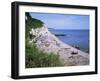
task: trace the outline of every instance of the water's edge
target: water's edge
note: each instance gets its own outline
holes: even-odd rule
[[[89,30],[66,30],[58,29],[60,30],[54,29],[50,29],[48,30],[52,33],[58,38],[65,43],[77,48],[85,52],[89,53]]]

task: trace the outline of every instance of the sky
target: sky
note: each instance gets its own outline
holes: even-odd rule
[[[89,29],[89,15],[82,15],[68,14],[56,14],[52,13],[54,14],[48,13],[38,13],[30,12],[30,14],[32,17],[33,18],[39,19],[39,20],[43,21],[48,28],[59,29],[77,29],[75,30],[80,29],[81,30],[82,29],[87,30],[85,29]]]

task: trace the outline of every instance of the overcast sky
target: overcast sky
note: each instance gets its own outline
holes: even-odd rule
[[[44,22],[48,28],[61,29],[89,29],[89,16],[87,15],[81,15],[67,14],[55,14],[41,13],[36,13],[32,12],[29,14],[33,17],[31,18],[35,18],[38,19]]]

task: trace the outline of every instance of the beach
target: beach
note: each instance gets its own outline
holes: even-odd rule
[[[84,52],[80,50],[75,48],[76,47],[72,47],[71,45],[65,43],[58,39],[55,35],[50,32],[49,32],[47,27],[43,26],[42,28],[37,28],[35,31],[33,30],[30,32],[34,35],[36,35],[36,38],[29,42],[35,41],[34,40],[38,39],[36,43],[37,47],[41,50],[43,50],[48,53],[52,53],[53,52],[55,54],[59,55],[61,60],[63,60],[65,65],[67,66],[71,66],[84,65],[89,65],[89,54]]]

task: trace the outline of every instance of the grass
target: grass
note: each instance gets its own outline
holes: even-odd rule
[[[26,60],[26,68],[30,68],[41,67],[50,67],[59,66],[63,66],[64,65],[62,61],[60,60],[59,55],[56,55],[52,53],[49,54],[45,52],[38,49],[35,44],[32,45],[26,44],[26,52],[25,50],[26,54],[26,57],[25,55],[26,58],[25,57]]]

